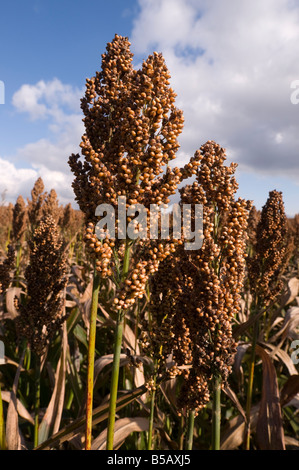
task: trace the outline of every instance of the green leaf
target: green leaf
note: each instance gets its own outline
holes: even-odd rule
[[[75,327],[73,332],[78,341],[81,342],[88,350],[88,344],[86,331],[83,329],[81,325],[77,324]]]

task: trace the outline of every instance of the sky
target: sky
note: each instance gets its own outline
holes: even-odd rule
[[[14,202],[20,193],[27,199],[37,177],[42,176],[47,191],[55,189],[62,204],[70,202],[75,206],[72,186],[73,176],[67,162],[70,154],[80,152],[79,146],[84,129],[79,101],[84,94],[86,78],[92,77],[101,67],[101,55],[115,34],[129,37],[135,68],[139,68],[148,55],[155,51],[162,52],[171,75],[171,85],[177,94],[176,106],[183,110],[185,121],[184,129],[179,139],[180,147],[175,164],[181,166],[208,140],[214,140],[227,150],[227,164],[233,161],[238,164],[236,175],[239,186],[237,196],[252,200],[259,210],[263,207],[271,190],[282,191],[287,215],[294,216],[299,210],[299,0],[172,0],[88,0],[11,0],[1,4],[0,59],[0,192],[7,202]]]

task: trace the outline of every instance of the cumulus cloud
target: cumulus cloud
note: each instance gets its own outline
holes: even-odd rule
[[[273,182],[282,182],[276,189],[287,189],[289,201],[297,201],[296,184],[299,180],[298,150],[299,146],[299,105],[292,104],[291,95],[298,92],[291,87],[299,77],[298,59],[299,53],[299,6],[296,0],[253,0],[249,2],[234,0],[139,0],[139,8],[130,37],[135,58],[135,66],[150,53],[156,50],[162,52],[172,76],[172,85],[177,94],[177,106],[184,111],[185,127],[180,139],[181,149],[177,160],[181,166],[207,139],[213,139],[226,148],[229,160],[237,161],[239,174],[252,175],[251,188],[246,197],[255,200],[254,183],[266,189],[261,192],[260,187],[255,191],[263,204]],[[15,110],[31,120],[33,124],[44,125],[44,135],[17,149],[10,161],[2,154],[0,186],[16,197],[27,187],[27,194],[37,176],[42,176],[49,189],[54,187],[64,200],[74,200],[71,187],[72,175],[67,164],[68,156],[73,152],[78,152],[83,128],[80,99],[85,91],[64,83],[57,78],[49,81],[41,80],[34,84],[25,84],[14,94],[12,102]],[[298,212],[297,202],[289,202],[289,212]]]
[[[13,155],[7,158],[3,155],[0,159],[1,170],[0,181],[0,187],[6,191],[7,200],[13,201],[21,194],[29,197],[34,183],[39,176],[43,178],[46,190],[55,189],[62,203],[73,201],[74,197],[71,184],[73,178],[67,162],[70,154],[79,151],[79,145],[83,131],[82,114],[80,110],[80,100],[84,91],[63,83],[58,78],[47,82],[41,81],[35,84],[25,84],[13,94],[12,103],[16,111],[24,114],[24,118],[28,117],[33,121],[39,120],[43,124],[45,137],[35,140],[17,149]]]
[[[78,111],[78,106],[83,91],[70,85],[62,83],[59,79],[55,78],[53,80],[49,81],[42,80],[34,85],[30,84],[23,84],[20,89],[15,92],[12,98],[12,104],[18,110],[16,111],[27,113],[33,120],[50,117],[57,119],[63,115],[62,110],[65,107],[72,111]]]
[[[299,138],[298,130],[299,108],[291,103],[291,83],[299,77],[298,61],[299,51],[299,6],[297,2],[286,0],[270,0],[245,2],[237,0],[139,0],[139,14],[135,21],[131,37],[132,49],[139,58],[144,58],[155,49],[162,52],[172,76],[172,84],[177,94],[177,106],[184,110],[185,128],[180,140],[183,155],[190,155],[209,138],[215,140],[227,149],[228,155],[237,162],[243,171],[273,175],[281,175],[298,180],[299,174],[298,156]]]

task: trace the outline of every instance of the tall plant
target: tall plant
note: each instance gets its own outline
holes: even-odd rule
[[[169,198],[176,190],[183,179],[191,176],[196,170],[198,162],[194,158],[182,169],[169,167],[169,162],[174,159],[179,146],[177,138],[183,129],[183,112],[175,107],[175,94],[169,83],[170,75],[162,55],[155,52],[144,61],[140,70],[134,70],[132,63],[133,55],[130,50],[130,43],[127,38],[116,35],[113,41],[108,43],[106,53],[102,55],[102,67],[100,72],[86,82],[86,91],[81,103],[84,116],[85,131],[80,145],[84,159],[82,163],[80,154],[70,156],[69,163],[75,177],[73,187],[80,209],[85,213],[87,225],[86,241],[95,263],[95,286],[99,285],[99,280],[112,275],[117,285],[114,307],[116,318],[113,371],[112,375],[107,449],[113,448],[113,435],[121,342],[126,312],[135,302],[137,298],[143,297],[149,275],[157,269],[159,264],[173,249],[167,241],[160,243],[156,240],[130,239],[127,234],[127,229],[135,214],[127,215],[122,233],[117,225],[115,237],[106,233],[106,238],[100,240],[95,230],[96,216],[96,208],[101,204],[108,204],[116,211],[115,222],[119,219],[118,206],[121,196],[125,209],[142,204],[148,211],[151,204],[161,205],[169,202]],[[90,332],[89,370],[87,412],[86,450],[91,446],[92,378],[93,373],[95,326]],[[96,315],[97,308],[92,308],[92,314]],[[91,325],[95,325],[95,320],[91,317]],[[92,299],[97,303],[97,294]]]

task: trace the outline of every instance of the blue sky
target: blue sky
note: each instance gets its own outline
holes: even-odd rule
[[[233,161],[238,163],[237,177],[240,197],[252,199],[259,209],[264,204],[270,190],[277,189],[283,192],[286,210],[289,216],[299,212],[299,169],[298,160],[299,138],[299,106],[291,103],[291,83],[299,78],[299,1],[281,0],[246,1],[240,0],[119,0],[84,2],[80,0],[13,0],[1,5],[0,58],[0,79],[5,85],[5,104],[0,104],[0,192],[6,191],[5,198],[13,203],[19,194],[28,197],[35,180],[41,175],[48,191],[54,187],[62,203],[73,202],[72,175],[67,164],[70,153],[79,151],[80,138],[83,131],[80,99],[84,92],[85,79],[100,69],[101,55],[116,33],[130,38],[135,66],[155,50],[163,53],[172,77],[172,84],[178,95],[176,104],[184,111],[185,127],[181,136],[177,164],[182,164],[208,139],[215,140],[227,149],[228,162]]]

